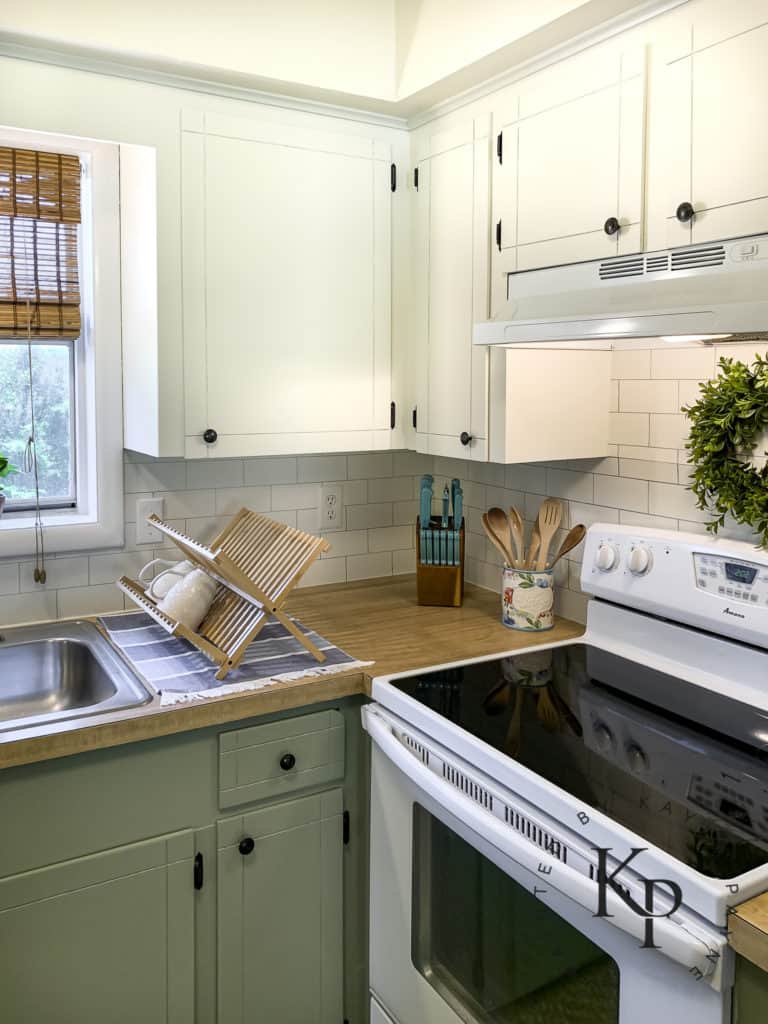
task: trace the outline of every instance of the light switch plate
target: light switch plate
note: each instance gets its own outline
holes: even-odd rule
[[[154,513],[160,518],[164,518],[164,498],[146,498],[136,500],[136,544],[163,544],[164,536],[156,529],[147,523],[147,518]]]

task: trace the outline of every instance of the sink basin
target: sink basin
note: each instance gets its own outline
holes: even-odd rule
[[[0,731],[139,706],[150,701],[152,696],[122,657],[94,624],[82,620],[36,626],[11,628],[0,631]]]

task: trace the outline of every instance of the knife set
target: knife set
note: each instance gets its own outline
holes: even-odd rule
[[[417,551],[417,600],[420,605],[449,606],[457,607],[462,604],[464,587],[464,545],[463,492],[458,479],[452,480],[450,486],[446,483],[441,496],[441,511],[437,515],[432,513],[434,477],[428,474],[421,477],[420,496],[420,510],[416,529]]]

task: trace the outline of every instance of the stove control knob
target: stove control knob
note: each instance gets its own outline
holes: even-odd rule
[[[646,574],[651,568],[651,552],[646,547],[638,546],[631,550],[628,560],[628,567],[631,573],[636,576],[641,576]]]
[[[616,568],[619,560],[618,552],[615,546],[607,543],[602,543],[598,549],[595,559],[595,567],[602,572],[610,572]]]
[[[603,753],[608,753],[612,751],[614,747],[614,739],[613,734],[606,724],[599,722],[594,726],[594,736],[596,745],[599,751]]]
[[[630,769],[637,774],[641,774],[648,770],[648,759],[644,751],[639,746],[632,744],[627,747],[626,753]]]

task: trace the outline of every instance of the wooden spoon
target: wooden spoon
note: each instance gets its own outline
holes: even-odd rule
[[[562,505],[558,500],[547,497],[540,507],[538,517],[538,524],[541,541],[536,566],[536,571],[543,571],[547,566],[549,551],[552,540],[560,526],[563,512]]]
[[[506,565],[510,567],[515,565],[515,559],[509,545],[510,532],[508,517],[502,509],[494,507],[483,514],[482,521],[487,534],[503,556]]]
[[[527,556],[523,567],[528,570],[533,570],[539,550],[541,541],[538,525],[535,522],[532,528],[529,548]]]
[[[516,559],[515,566],[519,568],[523,567],[525,561],[524,556],[524,526],[522,517],[516,506],[510,506],[508,515],[509,525],[509,530]]]
[[[566,554],[578,545],[582,540],[586,533],[586,527],[579,523],[570,530],[564,539],[555,557],[552,561],[550,567],[552,567]]]
[[[482,527],[485,531],[487,538],[499,552],[503,559],[505,565],[511,565],[514,560],[512,557],[512,553],[507,546],[507,538],[509,535],[509,529],[505,529],[503,533],[497,531],[495,524],[488,517],[488,512],[482,512]],[[495,511],[501,512],[501,508]],[[493,512],[494,508],[489,510]]]

